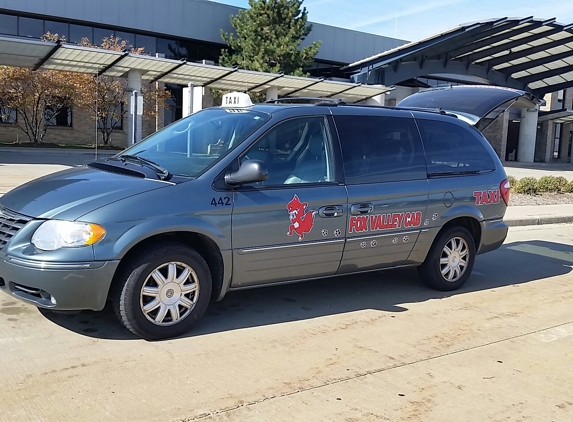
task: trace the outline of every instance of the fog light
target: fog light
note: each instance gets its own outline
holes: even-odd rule
[[[50,300],[53,305],[56,305],[57,304],[56,300],[54,296],[50,296]]]

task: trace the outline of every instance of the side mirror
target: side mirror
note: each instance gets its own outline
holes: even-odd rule
[[[225,181],[228,186],[235,186],[244,183],[248,183],[264,181],[268,180],[268,171],[266,165],[262,161],[256,160],[247,160],[241,164],[240,168],[236,172],[231,172],[225,175]]]

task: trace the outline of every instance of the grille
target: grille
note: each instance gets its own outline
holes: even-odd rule
[[[0,250],[4,249],[3,248],[13,236],[31,220],[31,218],[14,212],[0,206]]]

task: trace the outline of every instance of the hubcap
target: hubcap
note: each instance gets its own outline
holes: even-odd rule
[[[194,308],[198,299],[199,289],[198,277],[191,267],[181,262],[169,262],[158,267],[150,273],[143,285],[140,296],[140,304],[142,312],[149,321],[156,325],[163,326],[167,326],[175,324],[187,317]]]
[[[444,279],[449,282],[456,282],[463,276],[467,268],[469,256],[469,248],[467,242],[462,238],[456,237],[449,240],[444,247],[440,259],[440,267],[441,273]]]

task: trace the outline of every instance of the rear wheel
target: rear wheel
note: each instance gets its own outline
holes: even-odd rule
[[[463,286],[469,277],[473,268],[475,257],[475,245],[473,237],[468,230],[462,227],[451,227],[439,235],[434,242],[423,264],[418,267],[419,274],[424,283],[433,288],[443,291],[450,291],[458,289]]]
[[[188,331],[204,313],[210,300],[212,286],[209,268],[201,256],[191,248],[177,243],[165,243],[146,251],[128,263],[119,275],[118,283],[113,300],[116,314],[125,327],[137,335],[148,340],[154,340],[178,336]]]

